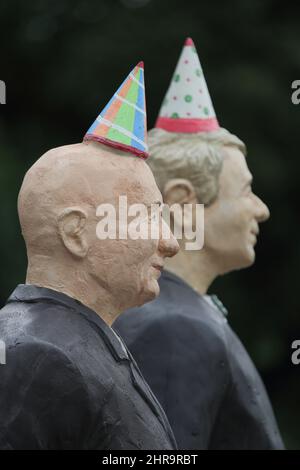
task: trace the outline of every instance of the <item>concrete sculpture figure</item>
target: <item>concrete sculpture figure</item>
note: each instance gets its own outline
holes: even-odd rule
[[[180,248],[179,254],[168,262],[160,281],[161,294],[157,299],[142,307],[129,310],[120,316],[113,326],[123,338],[136,360],[141,370],[166,412],[180,449],[282,449],[283,445],[267,393],[256,369],[240,340],[229,325],[225,308],[216,297],[207,295],[208,289],[216,278],[233,270],[244,268],[254,263],[259,224],[269,218],[269,209],[253,192],[251,187],[252,177],[245,159],[246,150],[243,141],[219,126],[195,47],[191,39],[187,39],[157,120],[155,128],[149,132],[150,165],[166,204],[205,204],[204,248],[198,251],[187,251],[185,247],[186,239],[179,240]],[[189,223],[195,225],[195,218],[191,218]],[[179,223],[174,215],[174,224]]]
[[[175,449],[176,444],[165,413],[152,393],[124,344],[112,329],[111,324],[124,309],[153,299],[160,292],[157,281],[165,258],[177,253],[178,245],[171,233],[169,238],[135,240],[127,239],[100,239],[96,236],[97,208],[104,203],[117,207],[119,195],[128,197],[128,204],[143,203],[146,207],[162,199],[151,171],[144,160],[147,154],[143,67],[141,63],[134,69],[90,128],[82,143],[55,148],[45,153],[27,172],[19,194],[18,207],[21,226],[27,249],[28,263],[26,283],[17,287],[0,313],[0,333],[6,347],[6,364],[0,367],[0,449]]]

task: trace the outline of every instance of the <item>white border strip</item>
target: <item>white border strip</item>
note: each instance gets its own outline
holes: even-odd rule
[[[136,110],[143,114],[145,117],[146,115],[146,114],[144,110],[133,103],[132,103],[119,95],[116,92],[114,96],[119,100],[127,104],[132,107]]]
[[[144,88],[143,84],[140,83],[132,73],[132,71],[129,75],[132,79],[134,81],[143,89],[144,89]]]

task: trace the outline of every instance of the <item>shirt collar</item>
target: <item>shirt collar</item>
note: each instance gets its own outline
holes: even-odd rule
[[[19,284],[8,299],[7,303],[18,302],[36,303],[42,301],[50,303],[59,304],[63,305],[69,309],[75,311],[85,318],[96,329],[103,339],[117,361],[124,360],[130,360],[126,350],[123,345],[121,340],[110,327],[104,321],[97,313],[77,300],[61,292],[46,288],[30,284]]]
[[[162,273],[161,279],[169,280],[178,284],[185,287],[189,291],[190,295],[193,294],[199,299],[202,299],[211,306],[215,312],[216,310],[218,314],[222,314],[221,316],[227,320],[228,311],[219,298],[215,294],[209,295],[208,294],[204,295],[199,294],[198,292],[185,281],[181,278],[170,271],[164,270]]]

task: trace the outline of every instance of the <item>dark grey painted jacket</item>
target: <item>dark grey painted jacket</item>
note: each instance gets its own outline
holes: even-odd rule
[[[111,328],[94,312],[77,301],[59,292],[30,285],[19,285],[0,312],[0,339],[6,343],[6,365],[0,365],[0,449],[175,449],[176,445],[171,429],[162,408],[154,397],[127,349]]]
[[[282,449],[283,445],[266,390],[254,365],[242,344],[230,327],[225,316],[218,308],[196,293],[189,285],[173,274],[164,272],[160,280],[161,293],[158,299],[139,308],[133,309],[122,314],[113,326],[123,338],[138,364],[143,374],[165,410],[176,438],[179,449]]]

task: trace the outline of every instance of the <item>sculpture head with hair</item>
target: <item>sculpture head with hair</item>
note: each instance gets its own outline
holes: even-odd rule
[[[192,41],[188,38],[184,48],[162,106],[154,129],[149,132],[149,148],[151,157],[149,164],[153,172],[166,204],[204,204],[204,246],[196,255],[194,251],[189,253],[184,250],[184,241],[180,241],[181,253],[167,264],[168,269],[188,280],[203,293],[215,277],[235,269],[245,268],[255,261],[255,252],[254,248],[259,230],[259,223],[269,218],[268,208],[253,192],[251,187],[252,177],[246,162],[246,148],[244,143],[236,136],[219,126],[197,54]],[[186,219],[183,234],[188,231],[186,225],[190,222]],[[195,217],[190,220],[195,228]]]

